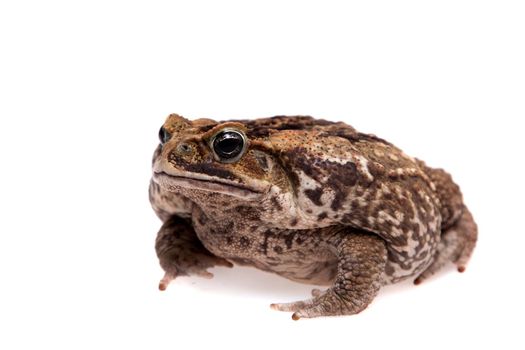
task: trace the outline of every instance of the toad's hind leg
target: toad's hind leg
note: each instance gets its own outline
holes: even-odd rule
[[[294,312],[292,316],[294,320],[301,318],[308,318],[322,316],[349,315],[358,313],[366,308],[376,295],[381,285],[381,280],[387,259],[387,251],[385,243],[380,237],[371,234],[348,232],[348,228],[331,239],[328,244],[336,253],[338,261],[338,269],[335,281],[332,287],[323,292],[316,290],[312,291],[313,298],[308,300],[289,303],[271,304],[272,309]]]
[[[456,223],[444,231],[433,260],[430,266],[415,279],[414,283],[419,284],[431,276],[440,269],[448,262],[452,262],[456,265],[459,272],[464,272],[467,264],[473,252],[477,239],[477,226],[471,214],[467,208],[464,208],[463,214]]]

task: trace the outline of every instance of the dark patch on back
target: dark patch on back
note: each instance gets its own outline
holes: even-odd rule
[[[268,240],[273,234],[271,230],[265,230],[263,233],[263,242],[261,245],[261,249],[262,251],[266,256],[267,252],[268,244]]]
[[[429,253],[428,251],[425,251],[421,253],[419,253],[421,251],[422,247],[419,247],[423,245],[419,244],[416,248],[417,248],[416,251],[418,253],[416,259],[416,261],[421,261],[425,259]]]
[[[318,206],[322,206],[321,197],[323,193],[323,191],[321,187],[319,187],[314,190],[310,189],[308,189],[304,190],[304,193],[312,202],[313,203]]]
[[[340,182],[336,181],[331,177],[330,177],[327,182],[328,185],[333,189],[334,193],[334,197],[331,204],[331,209],[335,211],[341,208],[343,202],[346,197],[346,194],[348,190],[343,187]]]
[[[388,260],[395,263],[403,269],[406,270],[410,270],[412,267],[412,259],[409,259],[408,253],[404,252],[394,251],[388,250]],[[402,256],[404,260],[402,261],[398,256]]]
[[[286,161],[286,163],[290,163],[288,167],[286,164],[281,164],[284,170],[289,168],[302,170],[306,175],[318,181],[319,171],[315,169],[315,166],[307,159],[308,151],[303,147],[295,147],[283,153],[282,156]],[[297,178],[297,175],[292,170],[291,174],[294,174]],[[298,178],[296,183],[299,184]]]
[[[406,236],[403,232],[403,234],[396,236],[391,235],[389,236],[389,240],[393,245],[400,246],[406,246],[408,241]]]
[[[297,233],[296,231],[292,231],[285,235],[284,240],[287,248],[290,249],[292,248],[294,238]]]
[[[330,176],[326,183],[331,184],[339,183],[345,186],[354,186],[358,182],[359,176],[356,165],[352,162],[348,162],[344,164],[337,164],[339,163],[325,161],[323,164],[323,168],[325,168]]]
[[[273,249],[277,254],[281,254],[283,252],[283,248],[280,246],[277,245],[273,247]]]
[[[390,201],[394,200],[394,197],[392,193],[390,192],[383,192],[382,196],[384,197],[382,199],[386,201]]]
[[[317,221],[321,221],[325,219],[328,216],[326,212],[323,212],[319,214],[317,220]]]
[[[271,199],[272,204],[275,209],[279,211],[281,211],[283,209],[280,202],[278,201],[276,197],[272,196]]]
[[[307,157],[308,153],[304,147],[298,147],[288,151],[283,155],[290,163],[291,169],[300,169],[304,174],[318,182],[323,182],[321,176],[327,175],[328,177],[325,182],[327,186],[331,188],[334,193],[334,198],[331,204],[332,210],[337,210],[341,208],[348,193],[350,187],[354,186],[359,182],[368,186],[371,182],[361,176],[356,166],[353,162],[349,162],[342,164],[330,161],[317,159],[311,160]],[[304,194],[317,206],[323,205],[320,198],[323,192],[322,188],[310,189],[304,190]]]
[[[253,207],[241,205],[234,208],[233,211],[239,214],[244,218],[252,221],[256,221],[260,219],[260,214],[259,210]]]
[[[351,207],[352,212],[354,212],[358,210],[359,210],[360,206],[358,200],[354,200],[356,199],[352,200],[350,204],[350,209]]]
[[[241,248],[248,248],[250,245],[251,244],[250,239],[245,236],[241,236],[239,241]]]
[[[306,240],[306,236],[305,235],[300,233],[299,235],[298,233],[298,237],[297,237],[295,242],[299,245],[301,245]]]

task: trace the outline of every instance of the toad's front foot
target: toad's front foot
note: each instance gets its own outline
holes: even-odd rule
[[[178,252],[159,257],[160,265],[165,271],[164,277],[159,281],[159,290],[164,291],[170,283],[173,280],[178,276],[188,276],[193,275],[209,279],[213,277],[213,274],[206,269],[217,266],[233,267],[233,264],[226,260],[225,259],[214,256],[202,254],[192,254],[184,257],[185,252]]]
[[[196,275],[205,278],[211,278],[214,276],[206,269],[216,266],[222,266],[231,267],[234,265],[226,260],[210,253],[196,237],[192,227],[184,219],[174,216],[163,224],[158,234],[155,247],[160,264],[165,272],[164,277],[159,281],[159,290],[165,290],[171,281],[178,276]]]
[[[387,259],[387,252],[385,243],[380,237],[359,233],[349,233],[345,231],[331,241],[338,254],[338,272],[333,286],[324,292],[315,289],[311,292],[314,297],[308,300],[289,303],[272,304],[271,307],[276,310],[294,312],[291,319],[309,318],[323,316],[352,315],[364,310],[375,297],[380,287],[380,282]]]

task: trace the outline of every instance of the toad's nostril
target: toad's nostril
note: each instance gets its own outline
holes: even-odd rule
[[[177,152],[181,154],[187,154],[191,153],[192,149],[190,145],[186,143],[180,143],[177,147]]]

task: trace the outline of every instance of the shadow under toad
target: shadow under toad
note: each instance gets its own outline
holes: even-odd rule
[[[324,290],[328,286],[318,286],[300,283],[292,281],[272,273],[245,266],[236,266],[232,268],[217,267],[209,270],[214,274],[214,278],[208,280],[196,277],[185,279],[194,288],[221,294],[268,299],[272,302],[289,300],[294,301],[307,299],[311,297],[311,289],[318,288]],[[444,268],[444,269],[424,282],[420,287],[413,284],[414,277],[392,285],[383,286],[378,294],[377,298],[388,298],[398,293],[409,289],[422,288],[449,273],[452,268]]]

